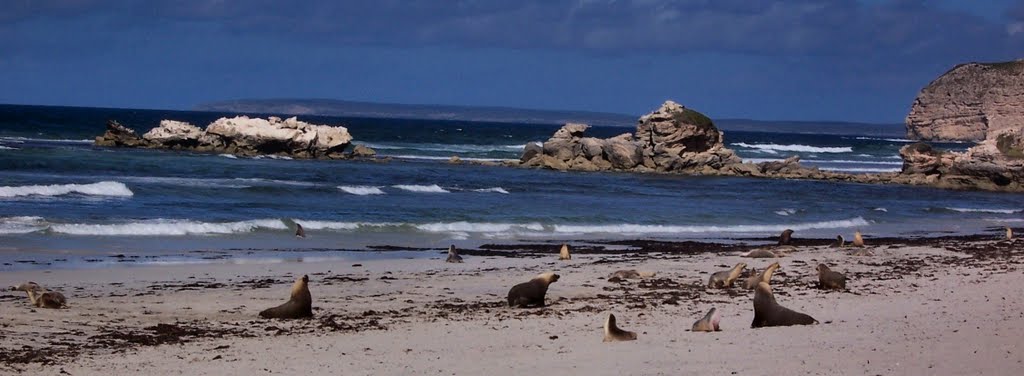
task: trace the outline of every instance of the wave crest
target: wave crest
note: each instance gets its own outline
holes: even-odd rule
[[[806,145],[794,144],[790,145],[768,144],[750,144],[739,142],[741,143],[733,143],[730,145],[740,147],[761,150],[763,150],[797,152],[818,153],[848,153],[853,151],[852,147],[818,147]]]
[[[4,186],[0,187],[0,198],[6,198],[28,196],[57,196],[75,193],[87,195],[98,196],[131,197],[135,194],[123,183],[115,181],[103,181],[90,184],[66,184],[44,185],[10,186]]]

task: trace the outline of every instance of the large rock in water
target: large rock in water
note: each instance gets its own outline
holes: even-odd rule
[[[919,93],[906,120],[908,137],[912,139],[939,141],[943,140],[976,141],[984,140],[989,132],[1009,128],[1024,126],[1024,59],[1001,63],[971,63],[958,65],[932,82]]]
[[[109,123],[106,133],[96,139],[96,145],[191,150],[205,152],[227,153],[247,156],[264,155],[285,155],[296,158],[324,158],[371,157],[375,154],[370,148],[362,148],[350,156],[342,153],[353,139],[345,127],[312,124],[300,121],[294,117],[283,120],[276,117],[265,119],[240,116],[233,118],[221,118],[208,125],[205,130],[188,123],[164,119],[159,125],[140,137],[133,131],[113,121]]]
[[[923,143],[917,143],[905,146],[899,151],[904,160],[902,175],[916,183],[930,184],[945,188],[1024,192],[1024,131],[1020,128],[1005,128],[989,132],[986,140],[962,153],[938,151]],[[929,177],[924,181],[919,181],[921,176]]]

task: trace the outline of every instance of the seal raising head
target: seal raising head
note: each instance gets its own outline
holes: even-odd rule
[[[296,229],[295,236],[299,238],[304,238],[306,237],[304,229],[299,223],[296,223]]]
[[[704,317],[694,323],[691,330],[695,332],[708,332],[721,331],[719,324],[721,318],[716,308],[711,308]]]
[[[833,243],[828,246],[831,248],[841,248],[845,246],[845,239],[841,236],[843,235],[837,235],[836,242]]]
[[[794,231],[790,229],[785,229],[781,234],[777,245],[790,245],[792,239],[791,238]]]
[[[775,271],[780,268],[780,264],[777,262],[775,262],[770,265],[763,271],[760,273],[752,273],[747,279],[744,284],[744,288],[748,290],[752,290],[756,287],[758,283],[763,282],[770,284],[771,279]]]
[[[746,264],[741,262],[735,265],[732,269],[725,271],[720,271],[715,273],[709,278],[708,287],[711,288],[731,288],[736,280],[739,278],[743,270],[746,266]]]
[[[518,307],[522,308],[531,307],[543,307],[545,304],[545,298],[549,285],[559,279],[559,275],[551,272],[547,272],[539,275],[527,282],[521,283],[514,286],[509,290],[507,299],[510,307]]]
[[[17,286],[12,287],[12,290],[26,292],[31,304],[39,308],[56,309],[67,307],[66,299],[64,295],[58,292],[53,291],[49,291],[38,284],[30,281]]]
[[[307,318],[313,317],[312,308],[312,300],[310,292],[308,288],[308,276],[304,275],[295,281],[291,289],[290,298],[287,302],[276,307],[267,309],[259,313],[259,316],[263,318],[288,319]]]
[[[806,314],[794,311],[780,305],[776,301],[768,283],[760,282],[755,289],[755,293],[753,301],[754,309],[754,318],[751,325],[752,328],[768,327],[775,326],[808,325],[818,324],[818,321]]]
[[[634,332],[624,330],[617,327],[616,322],[616,317],[610,313],[604,324],[604,337],[603,342],[628,341],[636,340],[638,335]]]
[[[826,289],[837,289],[841,290],[846,288],[846,276],[838,272],[833,271],[824,264],[819,264],[817,268],[819,276],[819,283],[821,288]]]
[[[448,251],[448,256],[446,260],[446,262],[451,263],[462,263],[463,261],[462,257],[458,254],[456,247],[453,245],[451,245]]]
[[[857,230],[854,235],[853,246],[858,247],[863,247],[865,246],[861,231]]]
[[[560,260],[571,260],[571,257],[569,248],[568,244],[563,244],[560,250],[559,259]]]

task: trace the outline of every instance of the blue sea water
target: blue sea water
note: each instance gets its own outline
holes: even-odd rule
[[[91,139],[104,131],[106,119],[116,119],[141,133],[166,118],[188,121],[201,126],[227,114],[195,112],[20,106],[0,106],[0,270],[45,266],[80,266],[113,255],[125,255],[135,263],[160,254],[159,262],[191,262],[227,258],[325,255],[336,250],[361,250],[380,245],[414,248],[437,248],[526,241],[565,241],[623,239],[731,239],[774,235],[786,228],[796,229],[796,236],[829,238],[859,229],[870,235],[924,236],[977,233],[1021,221],[1024,202],[1022,195],[952,191],[918,187],[718,177],[696,177],[643,174],[563,172],[445,163],[453,154],[469,160],[516,159],[526,143],[546,140],[560,125],[458,122],[454,121],[301,117],[304,121],[347,126],[356,140],[396,159],[388,163],[247,158],[173,151],[104,148],[92,146]],[[894,137],[778,133],[766,132],[725,132],[726,144],[747,160],[762,161],[800,155],[804,162],[826,169],[855,172],[897,171],[901,164],[896,151],[909,141]],[[599,138],[634,131],[624,127],[595,127],[587,132]],[[308,236],[305,240],[292,237],[295,222],[304,225]],[[947,144],[940,147],[963,150],[969,144]]]

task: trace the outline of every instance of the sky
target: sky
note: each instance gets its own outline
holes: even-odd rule
[[[536,0],[280,1],[258,0],[6,0],[0,10],[0,103],[134,108],[187,109],[204,102],[245,98],[323,98],[392,103],[474,105],[597,111],[639,115],[655,109],[668,98],[717,118],[743,118],[769,120],[831,120],[901,124],[918,90],[956,64],[974,61],[1003,61],[1024,58],[1024,0]]]

